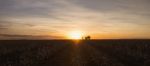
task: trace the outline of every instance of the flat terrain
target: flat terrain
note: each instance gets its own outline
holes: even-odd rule
[[[0,66],[150,66],[150,40],[96,40],[82,41],[62,40],[7,40],[3,41],[0,41]]]

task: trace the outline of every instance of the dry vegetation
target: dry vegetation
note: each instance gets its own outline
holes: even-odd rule
[[[0,66],[150,66],[150,40],[97,40],[81,41],[77,44],[75,44],[75,42],[68,40],[50,40],[52,41],[44,40],[13,40],[5,41],[0,41]]]

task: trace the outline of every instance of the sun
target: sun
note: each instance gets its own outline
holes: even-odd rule
[[[73,31],[69,33],[68,36],[69,39],[81,39],[82,37],[82,32],[80,31]]]

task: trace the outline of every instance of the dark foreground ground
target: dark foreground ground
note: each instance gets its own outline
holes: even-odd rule
[[[61,40],[52,40],[48,41],[44,40],[10,40],[8,41],[0,41],[0,66],[150,66],[150,40],[99,40],[81,41]]]

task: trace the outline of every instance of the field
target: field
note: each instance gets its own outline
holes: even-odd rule
[[[150,40],[92,40],[84,41],[62,40],[2,40],[4,41],[0,41],[0,66],[150,66]]]

